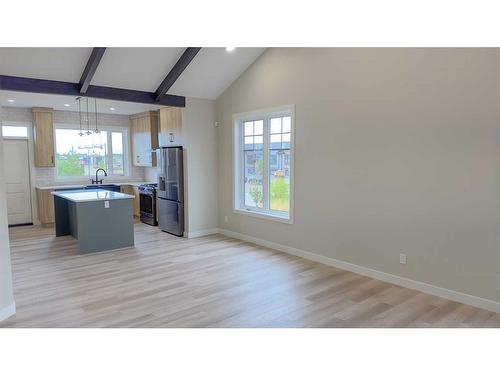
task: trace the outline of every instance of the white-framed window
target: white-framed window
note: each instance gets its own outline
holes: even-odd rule
[[[2,125],[2,136],[6,138],[28,138],[29,135],[28,130],[28,126],[23,124],[10,124],[8,125]]]
[[[233,115],[234,155],[234,212],[269,218],[291,224],[293,220],[294,132],[294,105],[288,106]]]
[[[95,176],[95,171],[99,168],[105,169],[109,176],[125,176],[129,175],[128,150],[128,129],[124,128],[110,127],[99,127],[100,132],[96,134],[80,136],[79,126],[71,125],[55,124],[56,179],[75,179]]]

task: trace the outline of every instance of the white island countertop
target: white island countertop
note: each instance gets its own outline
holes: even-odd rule
[[[50,194],[60,197],[77,203],[84,202],[88,202],[110,200],[130,199],[134,199],[134,196],[118,192],[109,191],[101,189],[96,189],[92,190],[85,190],[65,191],[53,192]]]

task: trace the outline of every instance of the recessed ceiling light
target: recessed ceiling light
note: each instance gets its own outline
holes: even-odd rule
[[[10,103],[14,103],[15,101],[15,99],[8,99],[7,101]]]
[[[112,111],[114,111],[116,109],[113,107],[108,108]]]
[[[231,52],[235,50],[235,47],[226,47],[226,51],[229,52]]]
[[[69,104],[64,104],[65,107],[69,107],[71,105]]]

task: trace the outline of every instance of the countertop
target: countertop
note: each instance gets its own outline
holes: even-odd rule
[[[40,190],[44,190],[67,189],[82,189],[86,186],[92,184],[88,183],[90,184],[82,184],[64,185],[42,186],[37,186],[36,188]],[[108,182],[106,181],[102,183],[108,185],[128,186],[139,186],[144,184],[155,183],[157,182],[152,182],[139,181],[119,182]]]
[[[134,196],[122,193],[104,190],[102,189],[94,189],[96,190],[81,191],[83,190],[68,191],[52,192],[53,195],[78,203],[85,202],[100,201],[109,200],[132,199],[136,198]]]

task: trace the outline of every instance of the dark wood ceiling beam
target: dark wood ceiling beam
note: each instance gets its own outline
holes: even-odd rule
[[[188,47],[181,56],[174,66],[170,71],[157,89],[156,92],[156,100],[159,101],[161,97],[165,95],[171,87],[177,80],[189,64],[194,58],[201,49],[201,47]]]
[[[155,92],[149,92],[109,87],[101,86],[89,85],[84,95],[80,91],[80,84],[76,83],[11,76],[0,75],[0,90],[16,91],[46,94],[68,95],[76,97],[79,96],[93,97],[112,100],[131,102],[160,105],[180,107],[185,107],[185,97],[173,95],[164,95],[158,100]]]
[[[94,47],[85,68],[80,80],[79,84],[80,92],[81,94],[85,94],[88,88],[102,58],[106,50],[106,47]]]

